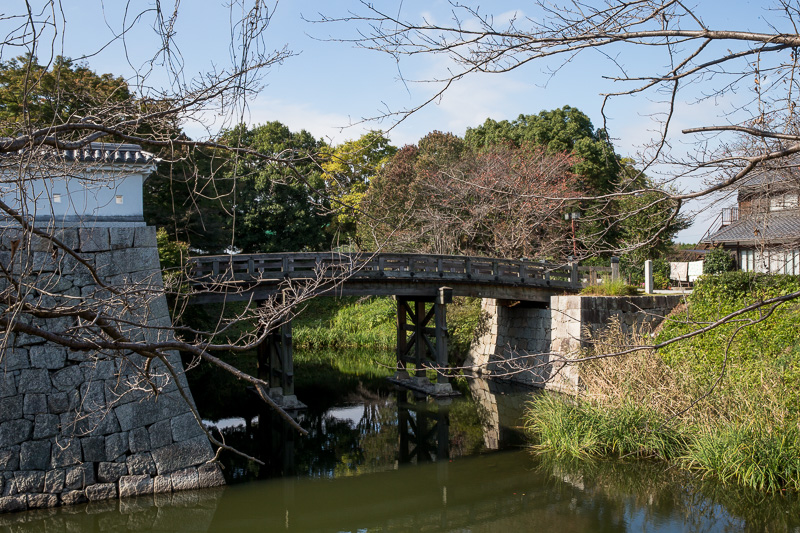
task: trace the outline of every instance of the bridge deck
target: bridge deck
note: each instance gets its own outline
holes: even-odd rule
[[[560,265],[522,260],[458,256],[410,254],[349,254],[328,252],[324,253],[294,253],[248,254],[194,257],[190,261],[197,303],[229,300],[261,299],[276,293],[288,284],[313,282],[318,284],[317,292],[341,295],[380,295],[423,296],[434,295],[440,286],[451,286],[455,295],[546,301],[552,293],[580,290],[577,268],[573,265]]]

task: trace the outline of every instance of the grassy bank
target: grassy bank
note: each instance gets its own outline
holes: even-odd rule
[[[388,349],[394,349],[397,341],[396,324],[396,303],[392,298],[379,297],[363,298],[347,297],[345,298],[317,298],[308,302],[293,324],[293,339],[295,346],[306,348],[339,348],[368,347]],[[447,306],[447,318],[449,333],[449,349],[452,361],[458,362],[465,356],[480,318],[480,300],[476,298],[455,298],[454,302]]]
[[[395,302],[389,298],[366,298],[347,297],[343,298],[316,298],[304,304],[303,309],[293,322],[293,341],[296,347],[311,348],[345,348],[356,347],[393,348],[396,343],[396,333]]]
[[[754,311],[734,321],[692,339],[678,342],[658,351],[646,350],[629,355],[600,360],[580,367],[584,388],[578,399],[551,396],[530,406],[526,427],[537,448],[560,457],[650,457],[664,460],[702,475],[768,492],[800,489],[800,327],[798,302],[780,304],[768,317],[766,311]],[[664,342],[710,323],[749,303],[799,290],[800,282],[796,276],[755,276],[741,272],[708,277],[699,282],[686,308],[673,314],[655,338],[643,335],[623,335],[616,323],[596,339],[590,354],[612,353],[628,346]]]

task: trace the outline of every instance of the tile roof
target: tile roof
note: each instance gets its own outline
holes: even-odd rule
[[[156,158],[153,154],[142,150],[141,146],[134,144],[100,143],[91,143],[88,146],[80,149],[60,151],[60,155],[67,161],[91,162],[115,164],[149,164],[154,162]]]
[[[800,211],[796,210],[769,213],[764,216],[752,217],[741,219],[721,229],[701,241],[705,243],[746,242],[753,241],[763,242],[768,241],[784,241],[792,239],[800,239]]]
[[[55,160],[62,162],[121,164],[149,165],[159,161],[154,154],[142,150],[141,146],[136,144],[116,143],[93,142],[81,148],[62,150],[56,150],[48,146],[40,147],[37,152],[42,155],[44,159]],[[0,158],[6,160],[15,154],[23,155],[28,153],[29,148],[24,148],[20,150],[0,153]],[[0,143],[7,139],[0,137]]]

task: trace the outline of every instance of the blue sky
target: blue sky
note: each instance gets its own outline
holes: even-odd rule
[[[286,46],[297,54],[271,70],[264,79],[263,91],[250,102],[245,119],[250,125],[278,119],[294,130],[305,129],[333,144],[357,137],[369,129],[388,129],[391,122],[357,124],[362,118],[417,105],[434,90],[429,84],[399,81],[400,74],[408,80],[438,77],[451,66],[444,57],[421,57],[398,65],[389,56],[357,48],[347,43],[325,41],[326,37],[347,38],[355,36],[359,27],[354,24],[310,24],[302,19],[316,19],[319,12],[332,17],[363,8],[355,0],[328,1],[308,0],[278,3],[268,33],[268,46],[277,49]],[[509,74],[474,76],[455,85],[441,100],[406,119],[390,132],[394,145],[413,143],[433,129],[463,135],[467,127],[480,125],[486,118],[512,119],[521,113],[531,114],[568,105],[579,108],[600,127],[601,92],[618,88],[602,77],[609,72],[609,61],[595,51],[576,58],[549,81],[541,65],[532,64]],[[187,79],[213,65],[224,66],[229,60],[229,13],[220,0],[184,1],[176,32]],[[65,29],[52,44],[54,52],[76,58],[94,51],[121,26],[123,3],[116,0],[83,0],[64,2]],[[617,101],[611,108],[609,128],[619,154],[635,158],[638,147],[649,139],[654,125],[648,115],[658,107],[653,95]],[[120,41],[85,59],[94,70],[130,77],[159,46],[147,24],[140,25],[125,38],[128,60]],[[762,1],[703,1],[700,10],[709,26],[761,31],[775,15],[763,10]],[[675,129],[713,123],[742,96],[738,95],[700,105],[679,105]],[[449,22],[450,5],[444,0],[375,2],[389,9],[400,9],[404,17]],[[490,8],[499,20],[515,12],[518,17],[535,16],[528,1],[493,1]],[[658,65],[660,58],[638,52],[620,57],[634,71]],[[706,215],[700,215],[695,226],[679,237],[686,242],[699,238],[706,229]],[[149,0],[130,0],[130,13],[149,5]],[[683,139],[677,134],[672,140],[676,153],[681,154]],[[148,81],[155,86],[167,79],[156,72]],[[202,132],[187,124],[191,134],[198,137]],[[681,183],[681,187],[694,187],[692,183]],[[39,49],[41,60],[47,50]],[[3,49],[3,60],[10,53]]]

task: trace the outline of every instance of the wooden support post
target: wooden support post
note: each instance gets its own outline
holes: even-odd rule
[[[446,287],[440,287],[434,304],[435,314],[435,336],[436,340],[435,345],[436,353],[434,358],[436,363],[437,377],[437,392],[446,392],[453,391],[449,383],[449,379],[446,374],[446,369],[448,365],[448,333],[446,317],[446,305],[452,302],[453,294],[452,288]]]
[[[399,379],[409,378],[406,367],[405,356],[408,350],[408,343],[406,335],[407,325],[407,300],[396,296],[397,322],[397,336],[396,357],[397,371],[395,377]]]
[[[281,385],[284,396],[290,396],[294,395],[293,355],[292,334],[292,324],[290,320],[280,326],[281,360],[282,373],[281,378]]]
[[[424,326],[424,318],[426,314],[424,301],[415,301],[415,309],[416,319],[414,324],[415,342],[415,377],[419,378],[427,376],[424,368],[425,356],[426,354],[424,338],[426,334]]]
[[[268,335],[267,340],[269,352],[269,384],[271,391],[282,389],[281,370],[281,364],[282,360],[280,352],[280,340],[278,332],[273,331]]]

